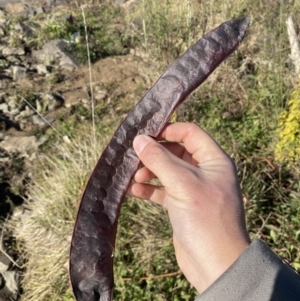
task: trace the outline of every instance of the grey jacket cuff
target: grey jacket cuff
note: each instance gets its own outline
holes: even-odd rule
[[[250,245],[239,257],[227,271],[222,275],[205,291],[194,300],[197,301],[212,301],[216,300],[229,301],[258,301],[300,301],[300,276],[277,256],[272,251],[262,240],[255,239]]]

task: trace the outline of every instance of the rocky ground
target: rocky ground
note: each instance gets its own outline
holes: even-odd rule
[[[0,219],[0,300],[17,300],[21,293],[19,286],[19,281],[21,269],[15,261],[18,256],[14,251],[14,239],[5,226],[5,221],[11,216],[13,208],[21,205],[26,195],[26,185],[30,182],[31,176],[30,166],[35,157],[36,151],[47,139],[44,133],[46,128],[55,127],[57,115],[68,116],[72,106],[90,106],[91,92],[89,88],[89,69],[79,64],[71,54],[65,51],[65,47],[71,42],[61,39],[50,40],[37,50],[31,49],[28,42],[34,34],[35,28],[42,25],[28,22],[32,17],[41,15],[41,20],[57,9],[66,10],[65,23],[72,17],[67,13],[69,5],[74,5],[75,1],[65,0],[0,0]],[[140,77],[136,61],[130,53],[119,57],[109,57],[99,61],[93,66],[94,89],[93,94],[95,101],[100,101],[111,96],[102,84],[106,82],[113,82],[118,83],[118,88],[114,90],[114,96],[127,94],[134,91],[139,80],[148,85],[149,79]],[[21,16],[20,21],[11,23],[12,16]],[[122,5],[128,1],[116,0],[112,5]],[[21,43],[11,43],[16,36]]]

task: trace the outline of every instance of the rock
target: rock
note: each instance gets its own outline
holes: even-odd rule
[[[100,90],[96,92],[94,98],[96,101],[99,101],[103,99],[107,96],[107,91],[105,90]]]
[[[17,121],[21,120],[22,119],[27,118],[33,115],[34,115],[34,111],[32,110],[27,106],[26,105],[25,110],[21,111],[18,115],[15,116],[14,120]]]
[[[59,108],[63,106],[64,102],[64,98],[58,93],[53,93],[51,94],[46,94],[45,96],[47,104],[48,110],[50,111],[54,111],[54,110]]]
[[[18,137],[10,136],[6,136],[3,141],[0,142],[0,147],[9,152],[13,152],[15,151],[22,152],[26,152],[30,151],[35,150],[45,141],[45,138],[38,139],[37,137],[33,136]]]
[[[35,8],[35,12],[37,15],[42,14],[45,12],[44,8],[40,6],[40,7]]]
[[[55,119],[56,118],[48,116],[43,118],[41,116],[37,115],[33,115],[32,118],[32,120],[34,124],[42,127],[45,126],[49,126],[49,124],[51,124]]]
[[[15,31],[21,34],[23,38],[25,37],[29,37],[33,35],[33,31],[34,32],[32,28],[20,22],[16,23],[16,24],[14,28]]]
[[[223,113],[222,118],[225,119],[229,119],[233,117],[233,114],[231,112],[227,111]]]
[[[5,284],[4,291],[5,289],[5,294],[2,293],[4,293],[1,289],[0,297],[1,295],[3,296],[4,295],[6,299],[3,300],[10,300],[14,301],[17,300],[18,296],[18,295],[17,275],[15,271],[5,271],[7,272],[3,272],[2,275],[4,279]]]
[[[13,55],[19,55],[17,56],[25,55],[25,51],[24,48],[14,48],[6,47],[2,49],[2,54],[5,58],[6,57]]]
[[[46,3],[47,1],[47,5],[51,7],[56,6],[63,5],[61,6],[66,5],[69,3],[65,0],[47,0]]]
[[[13,78],[16,82],[17,81],[24,79],[26,76],[26,68],[18,66],[13,66],[12,68]]]
[[[9,112],[10,116],[15,116],[19,114],[20,112],[21,111],[17,108],[14,109]]]
[[[8,109],[8,104],[4,103],[0,104],[0,111],[1,111],[5,114],[7,114],[9,112]]]
[[[0,25],[6,25],[7,21],[7,19],[2,17],[0,17]]]
[[[6,92],[0,92],[0,103],[4,102],[5,100],[5,98]]]
[[[10,14],[19,14],[24,11],[27,7],[28,6],[24,3],[20,3],[20,1],[9,0],[6,5],[1,5],[1,1],[0,4],[0,6],[4,7],[6,12],[8,12]]]
[[[61,68],[62,69],[69,72],[73,72],[75,70],[75,66],[72,64],[67,63],[63,64],[60,66]]]
[[[9,104],[10,109],[15,109],[17,106],[16,98],[12,96],[10,97],[8,97],[7,102],[8,106]]]
[[[8,257],[3,254],[0,254],[0,271],[1,275],[2,273],[7,271],[12,265],[12,263]],[[0,286],[1,288],[1,284]]]
[[[79,65],[75,58],[73,58],[71,54],[65,52],[65,50],[68,45],[66,41],[58,39],[49,42],[45,44],[42,48],[42,50],[37,50],[32,52],[32,56],[38,60],[40,62],[47,65],[48,64],[52,65],[50,64],[56,60],[61,67],[65,64],[69,64],[74,67],[72,68],[77,68]]]
[[[48,67],[42,64],[37,64],[36,67],[37,73],[40,74],[48,74],[49,72]]]
[[[109,2],[114,3],[120,5],[121,5],[128,1],[129,0],[109,0]]]
[[[21,62],[21,61],[18,57],[14,56],[9,56],[7,57],[6,58],[7,62],[14,64],[20,64]]]

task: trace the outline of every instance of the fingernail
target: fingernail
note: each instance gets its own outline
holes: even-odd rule
[[[150,141],[148,137],[143,135],[140,135],[136,137],[135,138],[133,142],[133,145],[134,149],[138,155],[139,154],[140,154],[146,146]]]

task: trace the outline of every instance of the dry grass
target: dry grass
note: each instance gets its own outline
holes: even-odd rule
[[[26,271],[23,282],[24,300],[59,300],[66,289],[67,281],[67,264],[69,248],[74,220],[78,201],[88,175],[92,170],[104,144],[108,141],[106,136],[97,135],[97,143],[93,140],[93,135],[83,135],[87,132],[91,132],[91,128],[85,128],[80,136],[68,143],[61,141],[55,148],[46,154],[40,154],[35,163],[35,180],[30,190],[26,206],[26,214],[18,215],[13,220],[14,232],[17,240],[20,244],[21,251],[25,250],[25,256],[27,261],[25,265]]]

